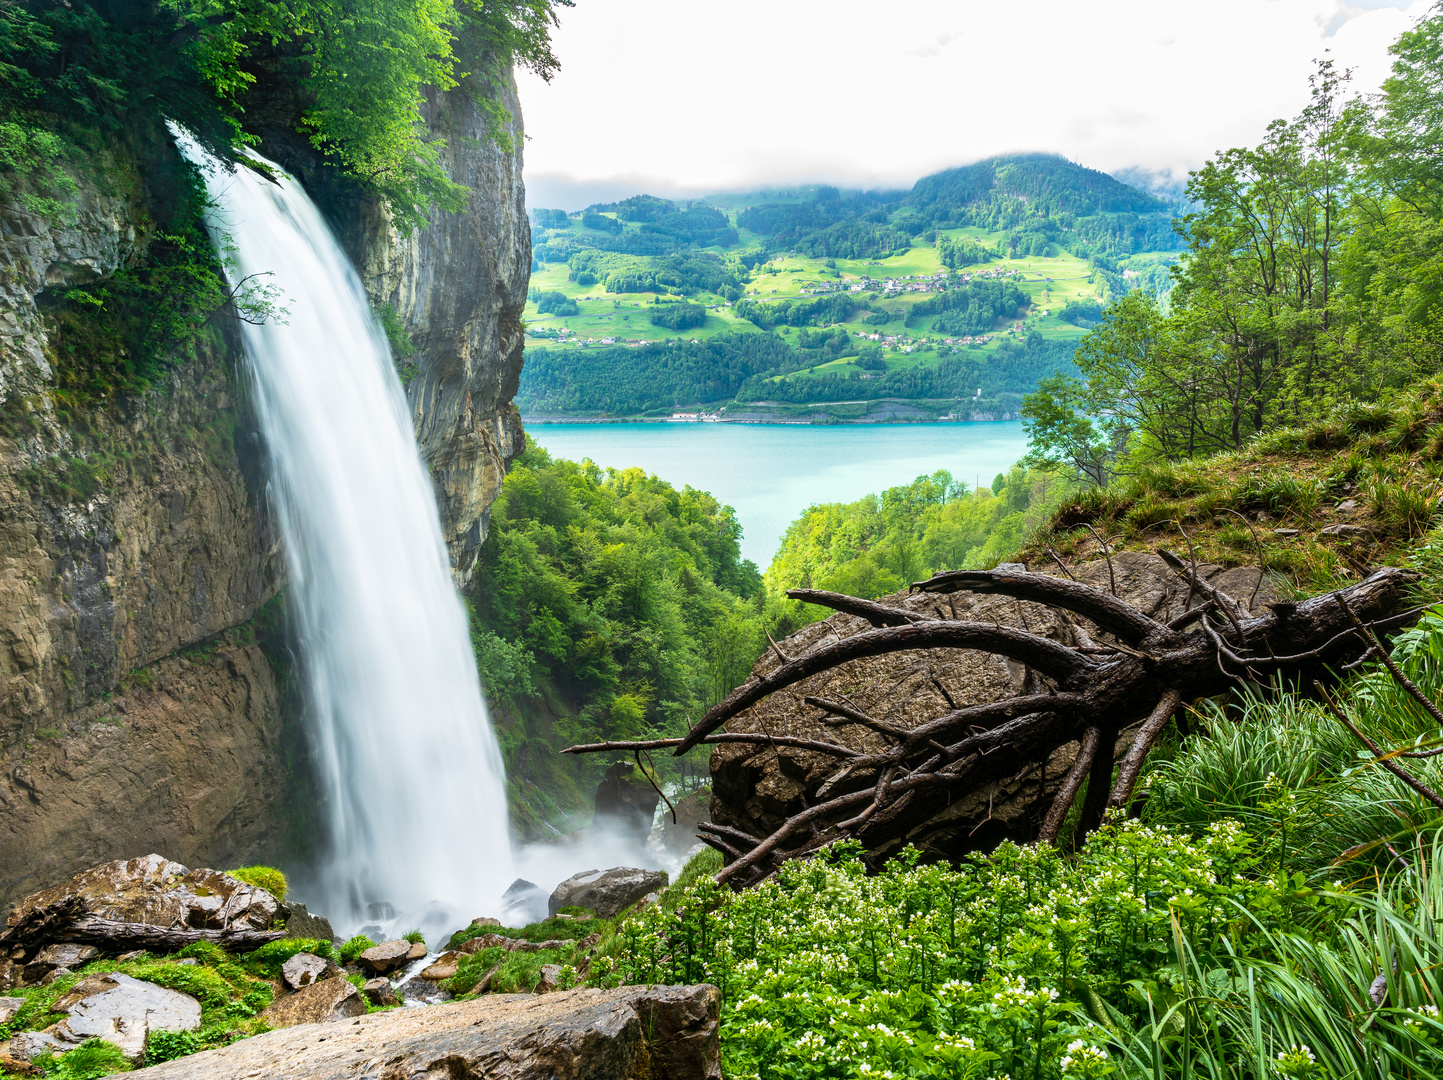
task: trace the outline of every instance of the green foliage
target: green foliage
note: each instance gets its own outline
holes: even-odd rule
[[[198,1052],[202,1046],[199,1034],[192,1031],[152,1031],[147,1037],[145,1047],[145,1062],[147,1066],[181,1058]]]
[[[1068,494],[1068,485],[1050,473],[1016,468],[993,483],[996,491],[984,488],[969,494],[968,486],[943,470],[850,504],[812,505],[788,529],[766,574],[767,589],[777,598],[791,588],[817,588],[873,598],[906,588],[910,583],[942,570],[990,566],[1009,556],[1031,530],[1044,523],[1055,506]],[[808,606],[808,617],[824,617],[828,612]]]
[[[1215,822],[1197,837],[1131,820],[1094,833],[1072,861],[1047,846],[1024,848],[1005,843],[990,855],[966,857],[959,868],[915,865],[917,852],[895,859],[879,874],[868,875],[856,845],[838,845],[816,861],[788,863],[776,877],[738,894],[703,877],[619,927],[609,955],[594,962],[589,978],[597,984],[709,981],[721,988],[723,1069],[729,1077],[818,1077],[890,1072],[899,1076],[1008,1075],[1047,1078],[1075,1075],[1085,1047],[1097,1048],[1114,1067],[1120,1058],[1112,1031],[1147,1021],[1149,997],[1174,993],[1178,935],[1211,964],[1271,958],[1274,938],[1354,911],[1346,898],[1314,890],[1260,858],[1249,835],[1234,822]]]
[[[46,1054],[39,1057],[34,1062],[43,1072],[44,1076],[60,1080],[93,1080],[120,1072],[128,1072],[133,1068],[118,1046],[98,1038],[89,1040],[61,1055]]]
[[[491,701],[510,700],[499,720],[509,779],[518,784],[518,804],[547,792],[560,809],[584,810],[583,790],[607,762],[557,758],[551,751],[572,743],[678,732],[742,680],[765,642],[763,627],[768,624],[756,568],[739,557],[740,528],[732,512],[701,491],[677,489],[637,469],[603,471],[592,463],[555,460],[530,441],[505,480],[478,563],[471,599],[475,609],[474,640],[484,647],[482,675]],[[513,670],[524,669],[539,692],[530,697],[515,683],[497,682],[498,640]]]
[[[294,938],[284,938],[264,945],[248,954],[244,963],[246,970],[254,974],[270,978],[279,978],[284,964],[292,957],[301,953],[313,954],[324,959],[331,959],[334,954],[332,943],[314,939]]]
[[[354,963],[361,953],[373,947],[378,944],[367,936],[358,934],[345,941],[339,951],[340,961],[344,966]]]
[[[563,316],[576,315],[579,311],[576,301],[560,291],[548,291],[540,293],[536,299],[538,314],[554,314]]]
[[[631,415],[731,399],[751,376],[787,365],[794,353],[789,346],[774,335],[752,334],[721,334],[700,342],[672,341],[633,348],[618,346],[572,351],[557,349],[527,349],[523,380],[515,401],[525,413],[565,413]]]
[[[414,944],[425,944],[424,934],[419,930],[412,930],[402,935],[402,939]]]
[[[226,871],[230,876],[247,884],[266,890],[280,903],[284,902],[289,887],[285,874],[276,868],[263,866],[253,866]]]
[[[706,322],[706,309],[703,305],[686,303],[655,304],[649,313],[649,321],[654,325],[677,331],[681,331],[698,327]]]

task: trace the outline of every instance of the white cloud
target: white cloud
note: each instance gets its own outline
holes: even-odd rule
[[[521,76],[528,176],[599,180],[630,176],[674,189],[713,189],[802,180],[903,184],[936,169],[1011,150],[1051,150],[1102,169],[1194,167],[1220,148],[1255,142],[1271,119],[1295,114],[1306,100],[1312,63],[1326,51],[1366,89],[1376,88],[1389,71],[1388,45],[1432,6],[1432,0],[1142,0],[1034,0],[1024,5],[982,0],[917,0],[888,4],[850,0],[733,0],[724,6],[688,0],[580,0],[563,14],[555,45],[563,67],[550,86],[529,75]]]

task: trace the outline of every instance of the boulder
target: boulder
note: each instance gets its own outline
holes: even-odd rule
[[[331,1022],[366,1015],[367,1009],[366,1002],[359,990],[349,981],[339,978],[333,978],[306,986],[292,994],[279,999],[259,1014],[261,1019],[275,1029],[307,1024]]]
[[[488,917],[479,917],[471,920],[471,925],[476,926],[491,926],[500,927],[503,925],[499,919]],[[539,892],[539,887],[531,884],[531,888]]]
[[[340,969],[332,962],[309,953],[298,953],[289,958],[282,966],[282,979],[289,988],[294,991],[340,974]]]
[[[72,987],[70,991],[56,1000],[51,1007],[53,1012],[67,1012],[82,1000],[93,995],[120,985],[107,974],[89,976]]]
[[[1320,529],[1318,536],[1323,537],[1330,537],[1349,540],[1369,541],[1375,537],[1372,531],[1364,527],[1348,524],[1334,524]]]
[[[640,846],[645,844],[653,823],[660,795],[631,760],[621,760],[609,767],[596,791],[594,825],[616,832]]]
[[[196,998],[115,972],[103,977],[111,985],[80,999],[68,1008],[69,1016],[54,1027],[54,1033],[61,1041],[75,1045],[97,1037],[117,1045],[128,1059],[137,1063],[143,1058],[146,1039],[151,1031],[191,1031],[201,1026],[201,1007]]]
[[[402,1077],[446,1077],[452,1080],[527,1080],[586,1077],[590,1080],[622,1080],[643,1075],[659,1080],[720,1080],[718,1018],[720,996],[715,986],[697,985],[568,990],[542,995],[500,995],[432,1006],[375,1013],[319,1033],[315,1028],[275,1031],[140,1071],[138,1080],[315,1080],[361,1079],[398,1080]]]
[[[532,993],[537,994],[551,993],[557,989],[560,981],[561,969],[559,965],[551,964],[541,965],[539,972],[539,980],[533,988]]]
[[[710,790],[701,788],[674,803],[676,818],[674,823],[671,812],[665,812],[660,816],[663,832],[663,842],[667,851],[677,857],[683,857],[701,843],[697,834],[697,827],[701,822],[710,822]]]
[[[612,918],[651,892],[665,886],[669,878],[665,872],[637,868],[621,867],[605,871],[591,870],[574,875],[558,885],[548,900],[549,913],[555,915],[561,907],[576,906],[593,910],[600,918]]]
[[[449,950],[440,954],[433,963],[419,973],[419,977],[426,980],[437,982],[452,978],[457,972],[460,960],[464,954],[454,950]]]
[[[25,1031],[12,1036],[9,1042],[10,1055],[22,1061],[29,1062],[44,1054],[51,1053],[61,1053],[72,1048],[51,1034],[39,1031]]]
[[[506,925],[524,925],[540,920],[545,909],[546,894],[538,885],[524,879],[516,879],[501,896],[502,917]]]
[[[362,952],[358,958],[358,963],[364,972],[372,976],[385,975],[403,966],[409,961],[413,944],[403,939],[396,939],[375,946]]]
[[[427,948],[424,942],[417,942],[412,943],[407,955],[407,961],[410,962],[424,958],[427,954]]]
[[[866,753],[890,745],[874,731],[856,723],[824,724],[822,710],[804,703],[806,696],[847,701],[865,713],[908,730],[956,708],[982,704],[1040,689],[1036,675],[1024,666],[992,653],[955,649],[905,651],[852,661],[797,683],[784,693],[772,694],[724,725],[727,732],[785,732],[795,737],[838,743]],[[953,860],[970,851],[989,850],[1005,839],[1031,843],[1079,749],[1075,743],[1060,748],[1045,761],[961,796],[917,796],[914,807],[925,801],[929,816],[905,838],[928,858]],[[799,749],[731,743],[710,746],[711,821],[759,837],[770,836],[787,818],[812,805],[819,787],[837,772],[836,758]],[[1112,570],[1104,559],[1070,566],[1076,580],[1110,592],[1115,578],[1117,596],[1162,622],[1183,612],[1190,588],[1154,553],[1127,551],[1112,555]],[[882,603],[927,615],[1000,624],[1065,642],[1073,641],[1071,627],[1055,609],[994,594],[960,592],[946,595],[902,592],[878,599]],[[1279,596],[1272,580],[1255,568],[1199,564],[1198,576],[1258,614]],[[824,644],[868,628],[867,620],[839,613],[803,628],[778,644],[786,657],[804,657]],[[771,649],[751,669],[757,677],[780,665]],[[1059,568],[1038,562],[1030,570],[1062,576]],[[1102,632],[1086,619],[1077,620],[1095,638]]]
[[[42,949],[23,969],[23,977],[26,982],[37,982],[58,969],[72,970],[81,966],[100,955],[99,950],[93,946],[72,944],[51,944]]]
[[[26,999],[19,997],[0,997],[0,1025],[7,1024],[19,1011],[24,1006]]]
[[[40,1077],[44,1075],[43,1071],[38,1067],[18,1058],[10,1056],[3,1048],[5,1044],[0,1044],[0,1075],[23,1077]]]
[[[387,1006],[399,1004],[399,999],[396,995],[389,980],[383,977],[377,977],[365,982],[361,988],[361,992],[368,1001],[375,1005],[382,1006]]]
[[[277,913],[278,903],[269,892],[212,869],[190,870],[153,853],[140,858],[108,862],[81,872],[58,886],[29,895],[14,908],[6,921],[10,928],[39,913],[74,903],[85,913],[115,921],[148,924],[167,928],[267,930]]]
[[[328,943],[333,941],[335,936],[332,927],[327,918],[309,913],[304,904],[293,902],[279,904],[278,915],[283,924],[288,938],[301,938],[317,940]]]

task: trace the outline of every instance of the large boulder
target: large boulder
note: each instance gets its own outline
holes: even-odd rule
[[[201,1026],[201,1007],[196,998],[115,971],[92,984],[96,990],[69,1005],[67,1017],[52,1029],[56,1039],[73,1046],[99,1037],[118,1046],[130,1061],[137,1063],[143,1058],[147,1036],[153,1031],[191,1031]]]
[[[287,938],[298,938],[313,939],[325,942],[333,942],[335,938],[334,931],[327,918],[309,913],[303,903],[287,902],[278,906],[278,918],[284,926]]]
[[[539,995],[498,995],[462,1002],[376,1013],[324,1029],[324,1039],[315,1027],[276,1031],[137,1072],[140,1080],[232,1080],[240,1075],[255,1080],[399,1080],[406,1077],[444,1077],[455,1080],[622,1080],[646,1075],[654,1080],[720,1080],[718,1025],[720,994],[714,986],[698,985],[572,990]]]
[[[382,943],[364,951],[358,956],[358,963],[364,972],[370,976],[387,975],[405,965],[411,959],[412,943],[402,938]]]
[[[304,987],[339,974],[341,970],[332,962],[309,953],[297,953],[285,961],[282,967],[282,979],[290,990],[298,990]]]
[[[278,903],[272,894],[214,869],[190,869],[154,853],[140,858],[108,862],[76,874],[66,882],[26,897],[11,911],[6,924],[13,927],[32,914],[77,902],[83,911],[105,919],[175,928],[234,930],[268,930],[277,913]]]
[[[591,870],[576,874],[559,884],[548,900],[549,914],[555,916],[561,908],[573,906],[593,910],[600,918],[612,918],[652,892],[665,887],[669,878],[665,872],[631,867],[621,867],[605,871]]]
[[[530,881],[517,878],[501,896],[502,916],[505,925],[522,926],[542,919],[547,895],[541,887]],[[473,921],[473,925],[481,923],[479,919]]]
[[[767,697],[726,724],[724,730],[749,733],[770,732],[841,744],[865,753],[878,752],[892,745],[881,734],[855,723],[823,723],[823,710],[804,703],[807,696],[846,701],[871,716],[908,730],[951,710],[1041,690],[1041,682],[1023,665],[990,652],[936,649],[901,652],[847,662]],[[1059,748],[1050,758],[958,797],[918,795],[931,800],[930,816],[905,836],[872,853],[884,857],[903,843],[915,845],[931,858],[953,859],[970,850],[989,850],[1002,840],[1033,841],[1061,780],[1076,758],[1078,743]],[[762,839],[814,802],[819,787],[839,770],[835,757],[761,742],[717,744],[711,748],[712,820]],[[1111,558],[1071,567],[1076,580],[1112,592],[1150,616],[1163,622],[1183,612],[1190,588],[1156,554],[1122,551]],[[1072,626],[1054,609],[1001,596],[961,592],[944,595],[917,592],[882,597],[880,602],[937,617],[999,623],[1072,644]],[[1199,576],[1256,612],[1278,597],[1275,587],[1254,568],[1223,569],[1215,565],[1199,565]],[[870,627],[864,619],[840,613],[807,626],[778,644],[789,658],[803,657],[822,646]],[[781,663],[770,648],[754,665],[752,675],[768,673]],[[1088,619],[1075,618],[1095,640],[1104,635]],[[1055,566],[1036,565],[1032,571],[1060,573]]]
[[[294,993],[281,998],[260,1013],[260,1018],[274,1028],[282,1028],[305,1024],[326,1023],[365,1015],[367,1011],[366,1001],[359,990],[347,979],[331,978],[304,987]]]
[[[639,845],[644,845],[651,830],[660,795],[631,761],[622,760],[615,763],[608,769],[596,791],[594,825],[615,831]]]

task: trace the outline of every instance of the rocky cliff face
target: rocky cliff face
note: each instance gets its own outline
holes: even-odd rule
[[[0,207],[0,902],[46,885],[87,864],[155,849],[189,863],[221,866],[281,859],[282,838],[303,833],[307,809],[286,796],[304,781],[304,739],[284,707],[276,677],[256,641],[256,612],[277,593],[285,567],[265,497],[263,459],[234,345],[212,344],[143,396],[126,400],[78,399],[66,389],[43,309],[67,289],[99,282],[142,255],[155,232],[164,193],[137,163],[117,155],[80,180],[74,216],[61,225],[14,206]],[[507,84],[512,150],[490,143],[476,106],[462,94],[433,95],[426,106],[427,121],[449,139],[449,168],[475,195],[462,213],[434,212],[427,227],[402,236],[379,207],[352,202],[329,208],[378,308],[389,305],[416,348],[401,364],[423,454],[431,465],[457,579],[468,577],[507,463],[523,446],[519,417],[510,402],[518,381],[530,254],[521,173],[519,105]],[[278,158],[307,182],[322,186],[315,157],[280,138]]]
[[[60,225],[11,205],[0,212],[0,560],[0,895],[21,893],[85,863],[128,852],[134,839],[153,846],[171,835],[190,859],[216,844],[240,856],[265,846],[264,829],[243,842],[244,823],[272,815],[284,784],[263,782],[279,765],[277,693],[270,668],[252,643],[202,649],[192,661],[175,655],[247,622],[277,589],[276,540],[263,497],[258,444],[228,350],[212,345],[153,392],[126,402],[84,399],[62,389],[40,302],[67,288],[99,281],[142,253],[155,229],[154,194],[134,162],[104,161],[80,184],[74,218]]]
[[[416,350],[400,364],[421,450],[432,471],[443,530],[459,582],[469,581],[507,465],[525,446],[519,413],[511,402],[517,389],[522,361],[523,333],[521,321],[529,280],[531,254],[522,175],[522,123],[515,86],[508,78],[500,102],[513,116],[506,130],[513,147],[508,149],[487,138],[485,117],[465,93],[430,94],[423,109],[429,127],[449,140],[445,161],[450,175],[473,189],[469,205],[461,212],[432,211],[427,228],[402,236],[379,207],[364,207],[348,243],[375,306],[392,309]]]

